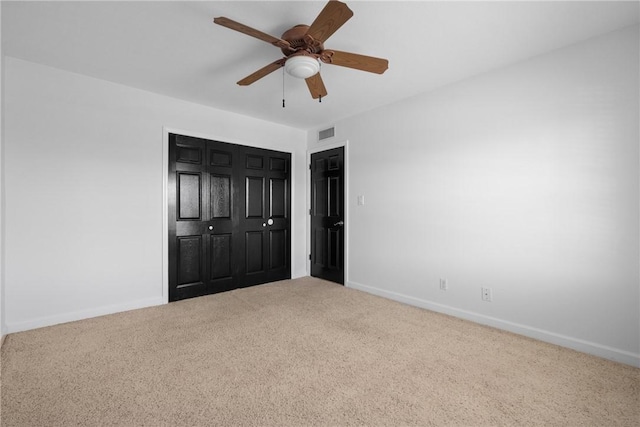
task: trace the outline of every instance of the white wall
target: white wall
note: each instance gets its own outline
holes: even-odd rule
[[[2,50],[2,39],[0,30],[0,345],[5,334],[4,307],[4,128],[3,124],[4,120],[3,96],[4,78],[4,54]],[[2,8],[0,6],[0,23],[1,21],[1,12]]]
[[[472,78],[430,93],[335,123],[337,136],[331,142],[348,139],[350,147],[349,180],[349,286],[640,366],[639,217],[639,33],[635,26]],[[481,301],[480,286],[492,287],[493,302]],[[317,148],[315,132],[309,132],[309,149]],[[439,290],[439,277],[448,279],[449,290]],[[365,195],[365,206],[356,206],[357,195]]]
[[[292,273],[294,277],[307,274],[304,248],[306,244],[305,225],[305,187],[295,185],[305,179],[306,132],[266,122],[11,58],[5,58],[5,104],[6,252],[5,312],[7,330],[11,332],[127,309],[162,303],[163,127],[185,130],[224,141],[291,152],[293,161],[293,251]]]

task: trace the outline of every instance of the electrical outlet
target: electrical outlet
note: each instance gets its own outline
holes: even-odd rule
[[[443,278],[440,278],[440,282],[439,280],[440,285],[440,289],[443,290],[447,290],[448,288],[448,283],[447,279]]]
[[[491,288],[487,287],[483,287],[481,288],[482,296],[482,300],[487,302],[491,302],[492,300],[492,292]]]

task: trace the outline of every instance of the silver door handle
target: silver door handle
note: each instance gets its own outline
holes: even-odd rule
[[[208,228],[209,230],[213,230],[215,228],[211,225],[209,225]]]
[[[341,221],[337,222],[333,225],[334,227],[337,226],[342,226],[344,225],[344,221]]]

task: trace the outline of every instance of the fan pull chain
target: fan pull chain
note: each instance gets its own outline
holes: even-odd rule
[[[285,108],[285,71],[283,66],[282,68],[282,81],[283,95],[282,104],[282,108]]]
[[[322,95],[319,95],[319,103],[323,102],[322,101]],[[322,62],[320,61],[318,61],[318,62],[320,66],[320,71],[322,67]]]

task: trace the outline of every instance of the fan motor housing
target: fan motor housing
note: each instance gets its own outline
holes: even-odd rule
[[[287,41],[296,52],[293,53],[289,50],[283,48],[282,51],[286,56],[290,56],[301,51],[301,50],[309,52],[311,54],[317,54],[324,49],[323,43],[319,42],[306,35],[310,26],[304,24],[300,24],[293,27],[283,33],[281,37],[282,39]]]

